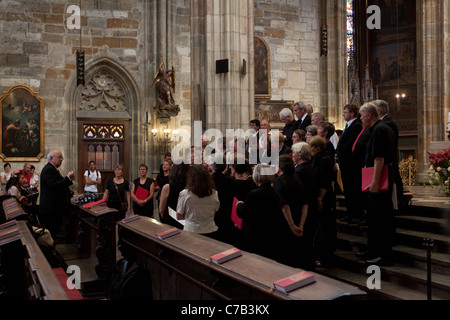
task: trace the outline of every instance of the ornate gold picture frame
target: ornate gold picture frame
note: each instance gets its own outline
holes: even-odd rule
[[[44,99],[40,97],[38,93],[33,91],[33,89],[25,85],[17,85],[10,88],[8,91],[4,92],[0,98],[0,113],[2,133],[0,137],[0,156],[3,160],[12,162],[17,161],[23,161],[38,162],[44,155],[45,150],[44,143]]]

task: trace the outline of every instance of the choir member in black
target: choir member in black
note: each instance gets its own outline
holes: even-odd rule
[[[367,225],[366,209],[366,205],[364,201],[363,193],[361,190],[362,179],[361,170],[365,165],[365,155],[366,145],[369,139],[370,135],[370,131],[368,127],[366,127],[362,123],[363,127],[361,131],[353,144],[352,149],[352,163],[356,168],[355,172],[356,180],[355,184],[356,184],[360,187],[358,192],[360,205],[363,209],[362,217],[358,223],[358,226]]]
[[[116,217],[116,221],[122,219],[131,212],[131,203],[130,188],[129,183],[123,176],[123,170],[122,166],[118,165],[114,171],[115,177],[107,182],[105,191],[103,197],[104,201],[105,199],[108,207],[116,209],[119,211]]]
[[[239,245],[240,230],[231,219],[231,215],[234,196],[233,187],[233,181],[226,173],[227,166],[224,158],[224,163],[220,164],[214,163],[213,166],[214,172],[211,174],[217,190],[220,203],[220,206],[215,216],[215,223],[218,228],[217,237],[222,241],[233,245],[234,246],[238,247]]]
[[[133,213],[136,214],[153,218],[153,198],[155,189],[154,180],[147,177],[148,168],[145,164],[141,164],[139,167],[140,176],[136,179],[133,182],[131,190],[131,198],[133,202]]]
[[[322,137],[325,141],[326,143],[326,147],[325,149],[328,153],[330,157],[333,162],[334,165],[335,161],[335,149],[331,141],[330,140],[331,136],[333,136],[335,132],[335,127],[332,123],[328,122],[321,122],[318,126],[318,132],[317,130],[318,135]]]
[[[394,173],[394,180],[396,187],[397,194],[397,198],[399,202],[403,200],[403,183],[400,175],[398,163],[399,162],[398,155],[398,145],[399,131],[398,127],[396,123],[389,115],[389,106],[387,102],[383,100],[374,100],[373,102],[377,107],[379,114],[381,120],[390,127],[393,132],[394,136],[394,148],[395,152],[394,157],[394,163],[393,167]]]
[[[289,249],[289,244],[287,237],[291,232],[279,205],[280,199],[277,193],[271,185],[275,178],[274,167],[267,164],[259,164],[254,167],[253,174],[253,179],[258,187],[250,192],[244,202],[240,201],[236,204],[237,215],[242,219],[242,239],[241,248],[246,251],[261,255],[280,262],[286,261],[287,257],[293,254]]]
[[[352,155],[352,147],[362,129],[362,124],[359,118],[359,109],[356,105],[350,104],[344,105],[343,116],[345,121],[347,122],[344,130],[340,137],[336,152],[336,157],[341,174],[346,205],[346,214],[339,219],[342,221],[348,221],[349,223],[356,224],[360,222],[363,216],[363,211],[361,187],[360,177],[361,173],[361,166],[355,165]]]
[[[173,164],[172,160],[166,159],[162,164],[161,168],[162,172],[158,173],[158,174],[155,180],[156,181],[155,186],[155,190],[158,194],[157,199],[159,202],[160,198],[162,189],[165,185],[169,183],[169,177],[171,168]]]
[[[159,210],[160,220],[163,223],[168,224],[183,230],[183,225],[169,215],[169,207],[175,211],[177,207],[178,197],[180,192],[185,189],[186,183],[187,173],[189,169],[190,165],[183,163],[179,164],[174,164],[171,169],[169,177],[169,183],[162,188],[159,206]]]
[[[279,156],[283,155],[284,154],[289,154],[292,152],[290,148],[285,144],[285,138],[283,134],[281,133],[279,133],[278,140],[278,150],[272,150],[272,152],[274,152],[278,151]]]
[[[307,263],[300,256],[303,250],[303,234],[308,212],[308,206],[304,186],[295,176],[294,160],[288,155],[281,155],[279,159],[279,169],[277,173],[278,177],[273,181],[273,187],[277,192],[280,198],[280,205],[286,221],[290,228],[291,232],[288,236],[292,254],[287,256],[289,259],[284,263],[294,267],[305,267]]]
[[[317,200],[317,209],[319,220],[317,239],[316,255],[316,267],[324,266],[332,264],[333,254],[335,249],[335,245],[337,237],[336,224],[336,218],[333,211],[335,203],[335,197],[332,188],[334,165],[332,160],[326,150],[326,144],[324,139],[318,135],[313,137],[309,141],[313,157],[312,164],[314,175],[317,185],[316,194]]]
[[[293,132],[297,129],[296,126],[296,121],[294,120],[294,116],[290,108],[284,108],[279,112],[280,119],[285,125],[282,131],[283,135],[284,135],[286,140],[285,141],[286,146],[290,148],[292,145],[292,136]]]
[[[366,255],[360,254],[359,257],[365,257],[367,264],[386,265],[394,265],[394,260],[392,248],[393,244],[393,206],[392,197],[394,176],[395,177],[393,166],[395,159],[395,137],[391,128],[380,119],[376,106],[372,103],[366,103],[360,108],[361,120],[364,125],[369,128],[370,136],[366,148],[366,154],[365,163],[366,167],[374,167],[374,171],[371,184],[365,188],[366,192],[365,199],[367,203],[368,229],[367,251]],[[380,192],[379,187],[381,172],[384,165],[388,166],[389,186],[389,190]]]
[[[314,171],[311,163],[312,153],[310,145],[304,141],[293,145],[292,148],[292,155],[295,165],[295,174],[297,178],[305,187],[305,195],[308,206],[308,212],[306,221],[304,227],[302,243],[302,251],[301,260],[305,269],[311,270],[315,268],[314,252],[313,247],[318,228],[317,198],[316,193],[317,188],[315,179],[314,178]]]
[[[243,159],[235,158],[234,163],[230,164],[231,172],[231,176],[234,178],[233,183],[234,196],[240,201],[244,201],[247,197],[248,193],[257,187],[252,177],[251,172],[251,168],[249,164],[247,159]]]

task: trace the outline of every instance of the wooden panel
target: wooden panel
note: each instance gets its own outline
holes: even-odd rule
[[[298,273],[301,269],[290,267],[252,253],[244,252],[242,256],[221,265],[216,265],[208,261],[209,257],[215,254],[230,249],[230,245],[196,234],[184,232],[164,240],[159,240],[155,235],[172,227],[162,224],[153,219],[145,217],[139,219],[126,224],[119,222],[120,236],[124,244],[129,246],[141,255],[145,255],[147,259],[152,260],[162,266],[160,276],[152,278],[154,286],[159,286],[161,290],[161,299],[170,299],[181,297],[185,299],[199,299],[199,292],[201,292],[201,299],[213,297],[217,299],[281,299],[304,300],[320,300],[335,299],[355,295],[364,295],[364,292],[355,287],[319,274],[315,274],[317,282],[292,292],[288,295],[271,290],[274,281]],[[174,295],[174,291],[182,284],[187,291],[192,293],[185,292]],[[187,289],[186,282],[192,283]],[[176,276],[184,278],[177,280]],[[193,291],[192,287],[198,288]]]

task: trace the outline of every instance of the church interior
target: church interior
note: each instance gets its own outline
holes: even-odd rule
[[[64,158],[59,170],[63,176],[74,171],[71,210],[65,213],[66,235],[54,239],[59,258],[68,266],[77,266],[81,272],[81,284],[76,292],[68,292],[63,285],[72,272],[52,273],[33,237],[23,235],[21,248],[28,248],[19,261],[8,267],[6,261],[13,259],[19,244],[12,242],[0,246],[0,273],[25,265],[21,283],[27,290],[26,299],[68,300],[73,299],[97,300],[106,299],[107,283],[119,258],[132,256],[150,272],[153,289],[140,296],[157,300],[317,300],[340,299],[373,300],[448,300],[450,296],[450,196],[448,184],[430,183],[430,155],[450,148],[450,2],[446,0],[139,0],[2,0],[0,4],[0,91],[2,131],[0,157],[15,171],[31,163],[39,175],[48,161],[50,150],[60,150]],[[398,126],[397,154],[406,201],[400,205],[395,216],[395,266],[380,266],[381,288],[370,286],[368,267],[354,256],[354,252],[367,246],[367,225],[350,224],[339,219],[346,211],[345,196],[337,192],[334,211],[336,222],[335,264],[313,270],[316,282],[286,295],[273,290],[272,283],[299,271],[294,268],[251,253],[218,266],[206,261],[213,254],[230,248],[225,243],[186,233],[162,240],[154,236],[168,228],[158,217],[158,201],[154,201],[154,219],[142,217],[130,222],[114,221],[111,214],[97,215],[73,201],[84,192],[84,174],[92,160],[103,179],[98,191],[103,194],[108,180],[114,178],[116,165],[122,165],[124,179],[131,182],[138,177],[141,164],[146,164],[149,178],[157,178],[166,153],[181,145],[192,146],[195,137],[209,131],[248,130],[252,119],[266,119],[273,129],[283,130],[284,124],[279,115],[284,108],[293,109],[295,102],[303,102],[322,114],[341,134],[346,124],[343,115],[344,105],[353,104],[359,107],[378,98],[387,102],[390,116]],[[17,228],[25,232],[26,226],[17,220]]]

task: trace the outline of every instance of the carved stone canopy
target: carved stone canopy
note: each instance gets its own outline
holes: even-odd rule
[[[124,89],[120,83],[116,81],[113,75],[106,71],[102,70],[94,74],[82,90],[82,94],[80,110],[89,111],[126,111],[128,108],[125,97]]]

